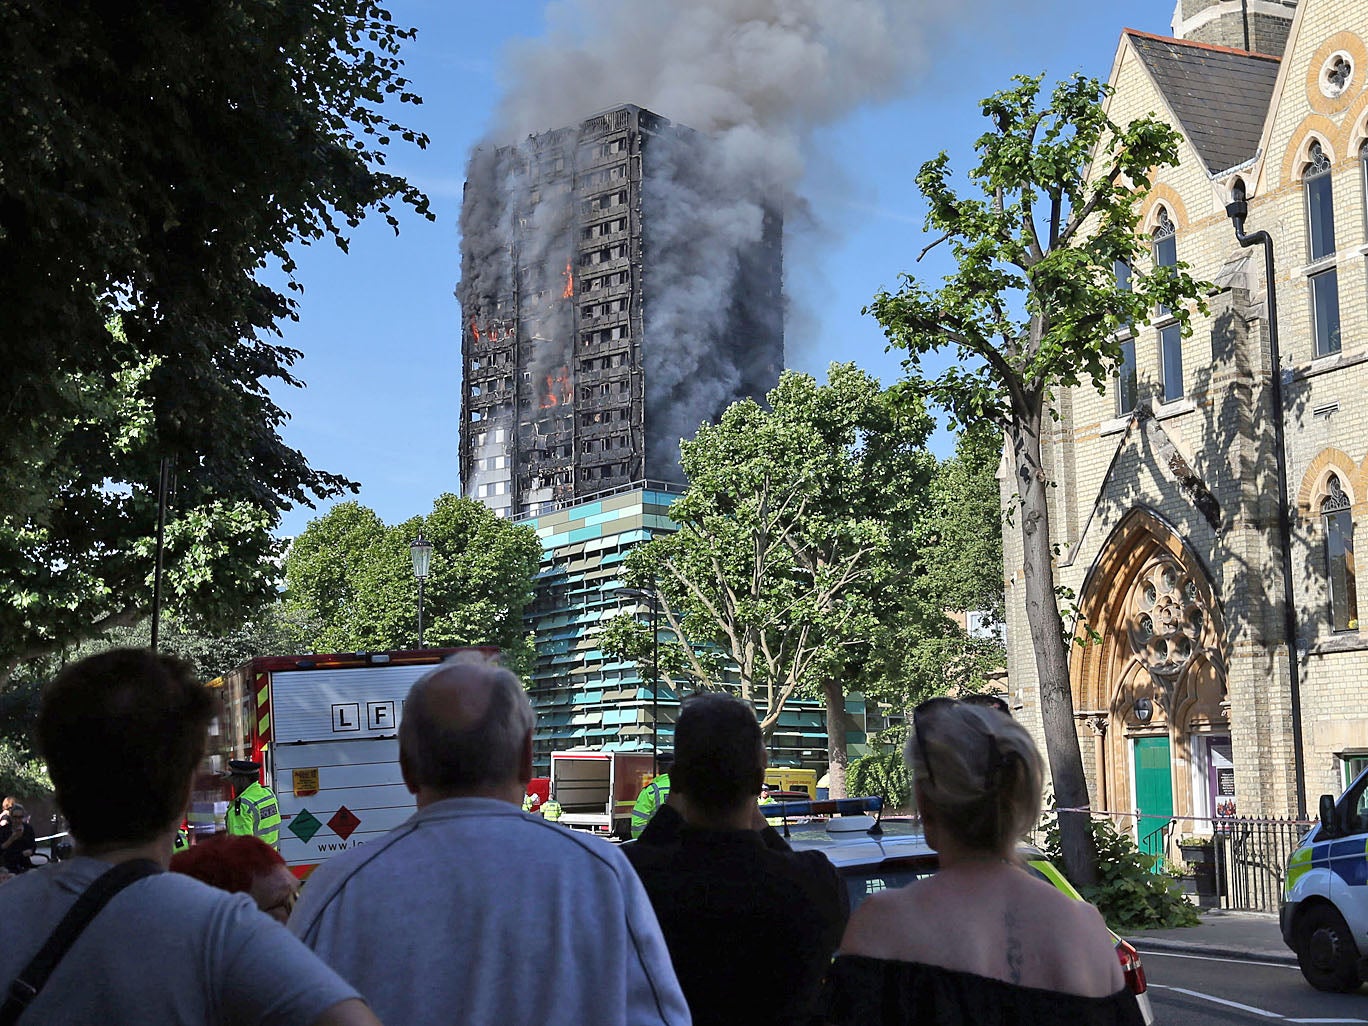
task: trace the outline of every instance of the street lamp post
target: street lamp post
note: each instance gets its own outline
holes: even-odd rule
[[[165,538],[165,525],[171,474],[171,460],[164,457],[160,460],[155,547],[155,553],[150,647],[155,651],[159,646],[159,634],[162,600],[163,561]]]
[[[1246,248],[1260,243],[1264,249],[1270,357],[1272,366],[1270,395],[1272,408],[1278,493],[1277,524],[1282,555],[1284,618],[1289,670],[1289,692],[1293,738],[1293,757],[1298,818],[1306,818],[1305,783],[1299,672],[1296,639],[1296,629],[1287,474],[1277,300],[1272,238],[1267,231],[1245,233],[1244,224],[1249,210],[1243,182],[1237,181],[1226,209],[1239,244]]]
[[[651,612],[652,647],[651,728],[651,741],[653,764],[653,775],[657,775],[659,751],[658,744],[658,696],[659,674],[659,629],[658,625],[659,599],[653,580],[650,591],[629,588],[619,589],[619,594],[637,598],[649,599]]]
[[[419,593],[418,598],[418,648],[423,648],[423,621],[424,591],[425,581],[428,575],[431,555],[433,546],[428,541],[424,539],[420,530],[418,537],[411,543],[410,552],[414,572],[418,582]]]

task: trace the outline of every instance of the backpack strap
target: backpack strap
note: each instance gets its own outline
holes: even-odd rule
[[[11,983],[0,1011],[0,1026],[13,1026],[40,991],[61,960],[89,923],[118,892],[141,878],[162,872],[162,867],[152,860],[140,859],[120,863],[101,874],[79,897],[31,961]]]

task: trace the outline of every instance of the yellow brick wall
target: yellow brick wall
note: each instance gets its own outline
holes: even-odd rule
[[[1114,419],[1115,396],[1084,385],[1059,398],[1060,421],[1049,427],[1047,464],[1061,477],[1053,496],[1052,536],[1061,547],[1058,582],[1080,592],[1112,529],[1135,504],[1152,508],[1183,537],[1211,574],[1227,625],[1227,683],[1241,812],[1289,813],[1295,809],[1290,697],[1281,611],[1282,580],[1276,540],[1276,480],[1273,456],[1262,250],[1240,248],[1224,210],[1232,178],[1213,180],[1193,148],[1184,144],[1180,166],[1161,171],[1144,213],[1163,201],[1177,226],[1177,253],[1199,279],[1212,280],[1231,262],[1248,256],[1246,287],[1212,297],[1210,316],[1193,315],[1193,334],[1182,344],[1186,401],[1161,407],[1157,331],[1142,327],[1135,336],[1140,397],[1157,419],[1132,427]],[[1293,503],[1311,487],[1308,478],[1324,472],[1326,450],[1339,450],[1356,473],[1339,475],[1353,495],[1357,537],[1368,540],[1368,361],[1368,221],[1358,149],[1368,131],[1368,5],[1352,0],[1303,0],[1280,75],[1262,161],[1241,173],[1250,192],[1249,231],[1268,230],[1274,239],[1283,366],[1289,494]],[[1335,752],[1368,746],[1368,633],[1330,636],[1320,520],[1312,511],[1294,520],[1293,574],[1300,620],[1303,732],[1308,806],[1314,813],[1316,794],[1339,789]],[[1342,343],[1341,357],[1313,363],[1304,203],[1299,164],[1312,131],[1332,154]],[[1009,670],[1028,726],[1040,732],[1036,677],[1019,572],[1021,549],[1016,527],[1006,528],[1004,542],[1008,582]],[[1122,124],[1149,113],[1172,120],[1163,98],[1123,38],[1113,81],[1110,116]],[[1223,515],[1214,531],[1155,453],[1166,439],[1218,499]],[[1355,67],[1345,94],[1328,98],[1319,90],[1320,70],[1335,52],[1348,54]],[[1235,318],[1248,318],[1247,338],[1233,351],[1212,338]],[[1091,769],[1093,739],[1081,732],[1084,762]],[[1004,474],[1004,498],[1010,497],[1013,466]],[[1338,402],[1334,412],[1312,412]]]

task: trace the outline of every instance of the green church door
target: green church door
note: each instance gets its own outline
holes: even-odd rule
[[[1173,814],[1173,796],[1170,757],[1170,740],[1167,736],[1138,738],[1134,742],[1135,780],[1136,803],[1141,815],[1137,831],[1140,850],[1149,854],[1163,855],[1163,830],[1168,824]]]

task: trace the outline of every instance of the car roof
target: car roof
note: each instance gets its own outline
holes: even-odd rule
[[[928,844],[920,821],[909,819],[883,819],[876,823],[868,817],[836,817],[830,820],[788,825],[786,834],[783,827],[777,827],[795,851],[812,850],[821,851],[837,869],[874,864],[892,859],[925,858],[938,859],[936,851]],[[1039,860],[1045,856],[1032,845],[1023,844],[1018,847],[1019,856],[1029,860]],[[858,829],[855,820],[863,820],[877,829],[860,824],[865,829]]]

